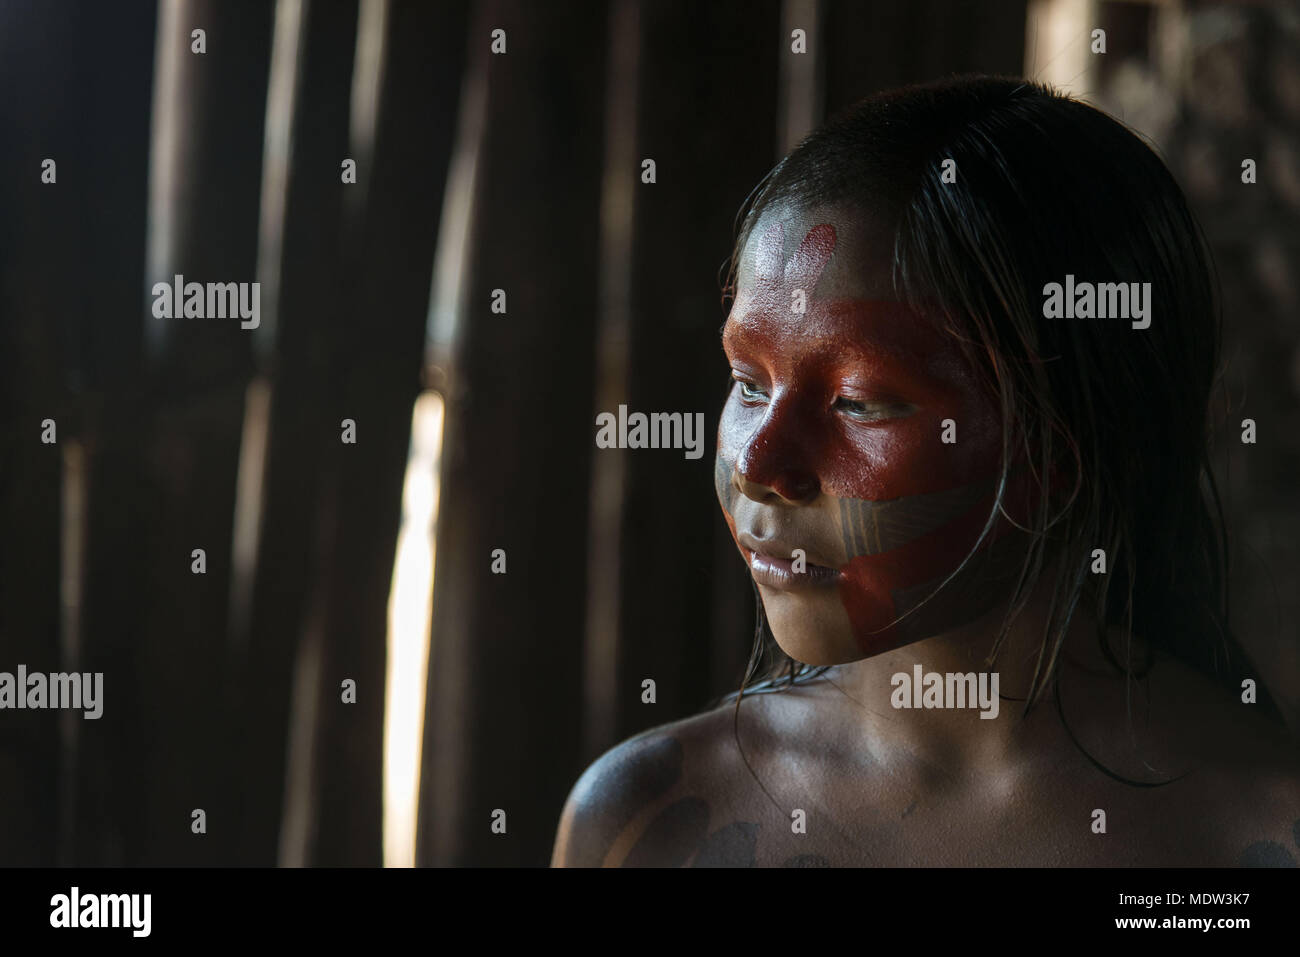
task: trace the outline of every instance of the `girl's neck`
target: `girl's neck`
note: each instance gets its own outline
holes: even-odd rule
[[[915,759],[960,776],[991,774],[1002,776],[1028,766],[1033,755],[1072,745],[1058,715],[1050,681],[1044,687],[1032,709],[1025,714],[1026,701],[1037,674],[1051,667],[1052,641],[1044,648],[1051,605],[1050,574],[1012,625],[990,665],[990,658],[1005,610],[1001,607],[967,626],[879,655],[833,668],[829,677],[852,700],[871,703],[870,711],[858,711],[870,725],[866,738],[876,760],[882,747],[902,759]],[[1057,656],[1062,694],[1071,698],[1070,716],[1092,724],[1103,704],[1123,716],[1125,679],[1105,658],[1099,646],[1095,618],[1081,600]],[[1131,660],[1140,664],[1144,648],[1133,647]],[[1111,644],[1121,652],[1125,644],[1120,638]]]

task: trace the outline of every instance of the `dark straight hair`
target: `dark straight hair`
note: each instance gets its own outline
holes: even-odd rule
[[[733,295],[741,254],[762,213],[781,202],[806,210],[831,203],[863,211],[894,230],[892,276],[898,299],[930,315],[955,337],[1000,409],[1002,422],[1001,482],[985,535],[1002,505],[1012,461],[1025,461],[1041,494],[1028,526],[1030,543],[1007,614],[992,648],[992,658],[1055,558],[1059,572],[1026,712],[1053,686],[1060,649],[1080,601],[1092,604],[1103,654],[1117,668],[1140,678],[1151,663],[1134,668],[1127,648],[1112,648],[1109,632],[1116,629],[1127,647],[1136,635],[1239,693],[1250,666],[1228,625],[1228,563],[1223,511],[1209,461],[1209,403],[1218,373],[1221,327],[1216,284],[1204,236],[1173,176],[1146,142],[1107,114],[1039,84],[1011,77],[966,76],[882,93],[857,102],[811,134],[771,170],[747,200],[724,287],[724,300]],[[1124,319],[1044,319],[1043,287],[1068,275],[1082,282],[1150,283],[1149,328],[1135,329]],[[776,690],[825,671],[795,662],[775,647],[759,601],[755,642],[742,688],[727,699]],[[1091,574],[1094,548],[1105,550],[1106,574]],[[1261,686],[1259,704],[1277,721],[1281,715]]]

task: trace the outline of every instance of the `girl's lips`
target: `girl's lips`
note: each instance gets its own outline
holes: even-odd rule
[[[793,558],[782,558],[753,550],[741,545],[744,553],[756,583],[781,590],[835,585],[842,575],[838,569],[805,562],[802,571],[795,571]]]

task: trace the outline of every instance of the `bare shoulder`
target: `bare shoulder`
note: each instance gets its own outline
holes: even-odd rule
[[[1287,730],[1250,712],[1235,715],[1227,731],[1231,738],[1225,743],[1235,745],[1233,756],[1223,758],[1207,770],[1217,778],[1212,786],[1225,813],[1219,823],[1224,840],[1224,863],[1242,866],[1296,866],[1300,856],[1300,745]]]
[[[641,814],[681,788],[686,761],[686,744],[709,738],[717,712],[708,712],[643,732],[610,749],[588,767],[571,790],[562,813],[552,859],[553,866],[595,867],[617,862],[610,859],[621,850],[619,841]]]
[[[757,761],[779,736],[772,723],[797,702],[797,695],[776,695],[759,695],[745,699],[739,726],[733,702],[642,733],[610,749],[586,769],[571,791],[562,813],[552,857],[552,866],[745,866],[754,862],[758,832],[775,812],[748,771],[737,743],[737,733],[743,735],[746,756]]]
[[[1239,804],[1241,812],[1231,853],[1233,857],[1231,863],[1240,866],[1296,867],[1300,856],[1300,773],[1294,767],[1260,777],[1249,790],[1245,789]]]
[[[1184,786],[1170,788],[1164,812],[1168,821],[1202,849],[1197,864],[1234,866],[1295,866],[1300,858],[1300,743],[1286,727],[1261,715],[1255,706],[1215,687],[1199,675],[1188,677],[1180,691],[1188,705],[1180,718],[1191,736],[1200,742],[1204,759],[1196,763]]]

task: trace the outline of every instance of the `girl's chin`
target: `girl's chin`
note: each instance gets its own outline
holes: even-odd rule
[[[797,661],[814,666],[843,664],[862,659],[866,655],[855,638],[847,613],[833,590],[823,597],[812,589],[798,594],[786,592],[772,594],[764,589],[762,594],[769,627],[779,647],[789,656]]]
[[[769,628],[778,646],[791,658],[811,666],[825,666],[847,664],[891,651],[921,639],[894,629],[882,633],[861,635],[855,631],[839,595],[833,590],[806,589],[797,591],[776,590],[759,587]],[[890,621],[882,610],[881,621]]]

